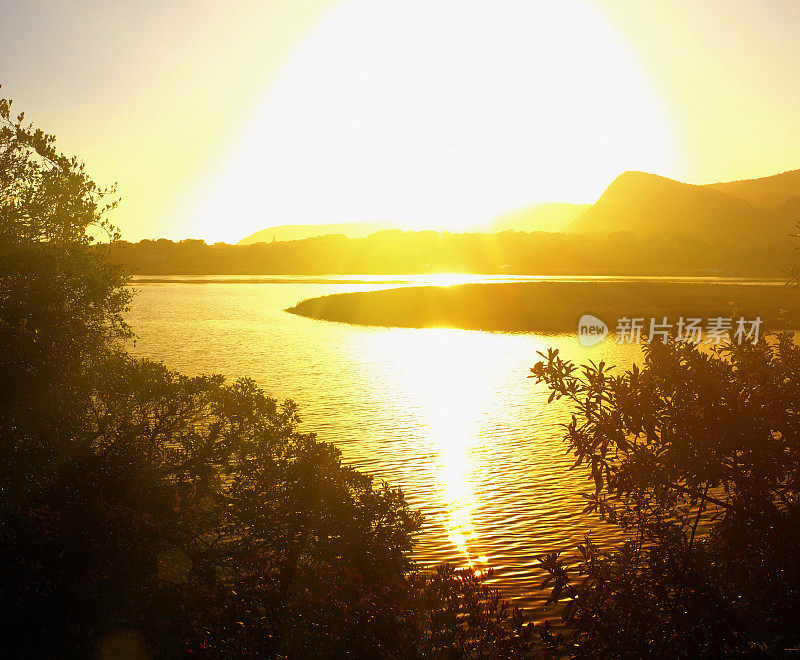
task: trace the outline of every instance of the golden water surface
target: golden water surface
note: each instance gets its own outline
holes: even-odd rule
[[[493,333],[444,328],[424,329],[362,327],[307,319],[282,311],[304,298],[331,293],[406,285],[419,280],[341,278],[330,280],[291,278],[229,282],[224,277],[139,283],[129,320],[139,336],[134,351],[190,373],[222,373],[229,377],[252,376],[272,397],[295,399],[300,405],[304,428],[339,446],[347,463],[403,489],[409,501],[426,515],[414,550],[415,559],[424,567],[443,561],[494,570],[493,583],[508,595],[540,610],[542,595],[537,588],[542,576],[534,556],[544,552],[572,547],[589,531],[601,540],[610,540],[609,533],[595,518],[582,515],[581,491],[589,488],[585,472],[572,471],[559,425],[567,416],[562,405],[546,403],[548,392],[526,377],[539,352],[553,346],[577,361],[604,359],[625,366],[638,357],[638,349],[608,341],[589,349],[580,346],[575,336]],[[446,284],[482,279],[449,275]]]

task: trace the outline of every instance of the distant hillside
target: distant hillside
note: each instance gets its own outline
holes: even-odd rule
[[[597,202],[569,225],[568,231],[581,233],[594,232],[632,231],[642,234],[679,235],[718,244],[761,245],[781,240],[788,234],[793,226],[782,213],[759,206],[712,187],[691,185],[653,174],[630,171],[622,174],[612,182]]]
[[[326,235],[336,234],[346,236],[350,238],[360,238],[381,230],[395,228],[391,224],[385,223],[350,222],[351,223],[327,224],[284,225],[267,228],[259,231],[239,241],[237,245],[247,245],[262,242],[301,240]]]
[[[800,201],[800,169],[779,174],[755,179],[709,184],[706,187],[731,195],[755,205],[770,208],[776,208],[793,199]]]
[[[529,207],[507,213],[499,216],[490,223],[480,229],[487,232],[499,232],[509,230],[532,232],[542,231],[549,232],[562,232],[585,211],[590,207],[586,204],[548,203],[540,203]]]

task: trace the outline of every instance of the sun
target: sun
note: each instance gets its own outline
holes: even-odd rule
[[[500,0],[491,3],[459,0],[415,1],[345,0],[323,18],[300,44],[264,93],[261,105],[226,158],[198,190],[186,212],[197,234],[212,240],[234,240],[270,225],[372,221],[393,222],[405,227],[462,230],[509,210],[541,201],[592,202],[621,170],[636,169],[676,176],[676,143],[665,106],[624,40],[598,8],[583,0],[540,2]]]

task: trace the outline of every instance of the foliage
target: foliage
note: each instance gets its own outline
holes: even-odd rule
[[[548,624],[534,625],[523,610],[503,600],[499,591],[485,584],[485,580],[492,575],[491,569],[481,575],[470,569],[455,569],[451,564],[438,566],[434,572],[417,576],[417,588],[421,602],[417,609],[423,613],[422,630],[427,632],[422,656],[437,658],[509,658],[560,657],[564,652],[562,635],[552,633]]]
[[[87,378],[94,384],[83,423],[72,428],[74,436],[52,438],[63,445],[62,470],[46,487],[32,486],[21,498],[23,504],[0,520],[0,549],[5,593],[15,594],[0,605],[0,635],[10,656],[56,654],[66,646],[78,654],[88,654],[106,639],[135,631],[142,647],[159,655],[261,655],[271,657],[336,657],[354,653],[395,658],[540,657],[561,642],[545,628],[535,627],[520,609],[511,606],[485,584],[486,576],[444,565],[431,574],[416,572],[408,559],[412,536],[422,522],[397,489],[375,486],[371,478],[343,465],[337,449],[297,430],[297,410],[291,402],[279,405],[246,379],[227,385],[221,377],[187,377],[154,363],[115,352],[88,367]]]
[[[105,217],[118,201],[104,201],[114,194],[114,188],[101,189],[88,177],[82,162],[57,153],[54,137],[23,123],[25,114],[11,115],[11,101],[0,98],[0,265],[0,315],[3,333],[14,332],[15,343],[24,345],[31,352],[38,352],[37,363],[66,354],[74,355],[111,336],[123,334],[126,328],[121,315],[128,300],[121,268],[111,264],[96,250],[88,249],[93,240],[90,232],[103,231],[114,241],[120,235]]]
[[[54,138],[12,116],[8,100],[0,104],[0,363],[4,376],[0,405],[2,505],[0,509],[0,556],[3,568],[2,636],[6,654],[88,654],[107,635],[136,631],[146,647],[163,654],[205,650],[277,653],[293,649],[378,648],[392,629],[387,613],[380,627],[376,609],[394,613],[389,603],[411,566],[407,556],[420,519],[396,489],[374,487],[371,478],[343,466],[337,449],[297,430],[297,411],[290,401],[280,406],[246,379],[227,386],[221,377],[184,377],[158,364],[128,357],[116,344],[129,333],[122,317],[129,298],[122,269],[109,263],[104,252],[93,247],[90,232],[104,229],[113,243],[119,236],[104,217],[116,203],[102,203],[114,191],[97,188],[76,159],[63,157],[55,149]]]
[[[122,317],[129,299],[122,268],[109,263],[100,250],[92,248],[89,231],[105,231],[113,240],[117,234],[105,217],[116,202],[105,202],[114,190],[98,188],[75,158],[67,158],[55,151],[54,137],[23,123],[24,115],[11,116],[11,102],[0,98],[0,374],[0,431],[4,439],[0,451],[0,487],[4,493],[3,506],[15,501],[21,484],[49,479],[58,466],[50,450],[50,437],[74,415],[80,414],[83,360],[129,332]]]
[[[564,399],[574,412],[565,428],[570,450],[576,457],[575,467],[587,465],[595,489],[586,495],[587,510],[622,528],[628,539],[620,548],[604,551],[588,539],[581,545],[578,566],[570,565],[557,553],[539,558],[550,575],[544,586],[552,585],[551,603],[566,598],[565,620],[575,628],[576,654],[585,656],[638,657],[691,657],[784,651],[800,643],[800,512],[797,507],[800,496],[800,350],[787,333],[756,344],[728,345],[713,351],[673,340],[646,345],[644,366],[618,374],[603,363],[577,367],[551,349],[532,370],[532,376],[551,388],[551,399]]]
[[[393,593],[381,591],[407,572],[411,533],[419,526],[419,515],[409,509],[399,490],[373,487],[372,479],[342,465],[338,450],[296,430],[297,416],[294,404],[277,405],[246,379],[226,386],[220,377],[187,378],[156,364],[118,354],[103,360],[89,376],[95,384],[83,422],[65,444],[64,469],[48,487],[25,494],[25,504],[0,525],[0,544],[7,588],[17,596],[2,613],[3,639],[54,651],[67,639],[76,644],[92,642],[109,632],[132,626],[148,634],[148,646],[166,653],[212,645],[218,650],[237,647],[273,653],[284,648],[310,648],[337,639],[354,647],[373,647],[381,627],[355,624],[374,620],[374,608]],[[176,640],[175,622],[185,626]],[[325,627],[340,626],[334,635]]]

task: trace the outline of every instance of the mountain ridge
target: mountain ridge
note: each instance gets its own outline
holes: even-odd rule
[[[770,208],[777,208],[794,198],[800,198],[800,168],[771,175],[756,178],[706,184],[707,187],[731,194],[754,205]]]
[[[465,228],[464,232],[495,233],[510,231],[582,234],[619,231],[691,238],[722,244],[763,245],[786,239],[800,216],[800,168],[758,178],[707,184],[690,184],[653,173],[631,170],[617,176],[594,204],[542,203],[501,214],[490,221]],[[240,240],[238,246],[263,242],[300,240],[334,234],[352,238],[362,238],[380,231],[409,229],[390,222],[349,222],[326,224],[281,225],[260,230]]]
[[[794,176],[793,171],[788,185],[782,181],[780,186],[774,186],[773,177],[733,182],[735,189],[725,184],[696,185],[685,183],[659,175],[638,171],[627,171],[619,175],[606,189],[599,199],[566,228],[569,233],[586,233],[628,231],[645,234],[679,235],[724,244],[746,244],[761,245],[775,241],[787,236],[791,228],[788,211],[756,205],[727,191],[745,189],[751,199],[761,190],[769,189],[771,199],[785,204],[792,199]],[[800,177],[797,177],[797,191],[800,195]],[[779,188],[784,192],[780,196],[775,191]]]

